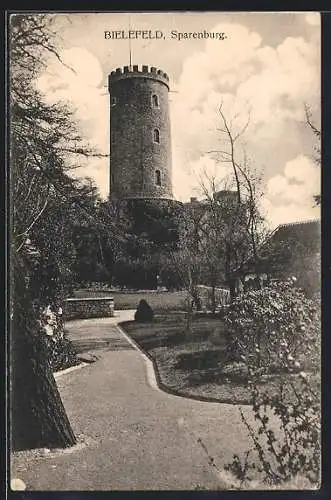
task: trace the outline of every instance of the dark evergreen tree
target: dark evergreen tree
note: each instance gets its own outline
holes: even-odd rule
[[[141,299],[138,305],[135,315],[135,321],[140,322],[152,322],[153,320],[154,315],[153,311],[151,307],[145,299]]]

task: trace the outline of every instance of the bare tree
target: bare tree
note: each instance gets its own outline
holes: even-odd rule
[[[251,248],[255,258],[258,258],[257,250],[260,240],[261,217],[258,211],[258,199],[262,194],[260,190],[261,182],[261,177],[259,173],[255,171],[249,163],[246,152],[242,161],[237,159],[238,155],[236,148],[237,143],[241,139],[248,127],[250,122],[250,115],[242,128],[238,131],[233,131],[224,113],[221,105],[219,108],[219,112],[222,125],[219,131],[225,136],[225,140],[228,145],[228,150],[217,151],[219,155],[218,161],[231,165],[235,181],[237,193],[237,213],[240,218],[243,205],[244,205],[247,216],[244,220],[247,233],[251,242]]]
[[[187,314],[186,319],[186,334],[189,336],[192,332],[191,328],[194,308],[200,309],[201,305],[199,297],[198,286],[201,280],[202,263],[201,252],[200,223],[204,213],[200,211],[200,207],[188,206],[183,206],[182,210],[179,216],[178,226],[179,228],[179,240],[175,249],[172,246],[169,253],[169,259],[173,268],[179,277],[180,281],[186,292],[186,308]]]
[[[215,154],[218,163],[225,164],[230,167],[230,175],[218,185],[216,180],[205,175],[200,181],[204,197],[209,207],[209,216],[206,220],[205,238],[209,239],[213,234],[218,237],[218,241],[211,242],[218,254],[217,258],[223,260],[224,282],[232,289],[232,276],[233,270],[239,267],[249,256],[253,256],[257,263],[259,258],[258,251],[260,245],[266,235],[264,221],[259,209],[259,202],[263,194],[262,190],[261,175],[252,165],[244,151],[243,158],[238,159],[239,141],[243,136],[249,125],[249,117],[239,131],[235,131],[226,117],[221,104],[219,111],[221,126],[217,129],[220,133],[225,146],[220,149],[216,149],[208,152]],[[222,192],[226,195],[222,199]]]
[[[201,256],[203,264],[204,274],[203,282],[211,287],[212,311],[215,312],[216,306],[216,297],[215,292],[217,287],[223,286],[233,291],[233,283],[232,274],[234,269],[239,267],[241,263],[245,260],[250,252],[250,241],[246,229],[247,208],[241,202],[242,208],[239,212],[237,208],[237,193],[226,189],[224,185],[222,190],[212,181],[204,179],[202,184],[202,188],[204,196],[204,216],[201,220],[199,230],[200,238]]]
[[[200,178],[200,183],[203,199],[199,202],[184,205],[181,217],[180,232],[180,241],[178,249],[171,252],[171,260],[187,293],[188,301],[187,305],[188,319],[186,331],[190,332],[194,304],[199,308],[199,290],[198,285],[205,284],[211,288],[212,309],[215,313],[217,303],[215,291],[217,287],[227,287],[233,296],[234,290],[233,271],[241,266],[247,258],[253,256],[258,260],[258,248],[265,235],[263,220],[258,208],[259,200],[262,195],[261,186],[261,176],[252,168],[245,154],[243,161],[237,159],[237,143],[249,125],[249,119],[238,133],[233,131],[220,105],[221,128],[218,129],[225,138],[227,149],[216,149],[208,152],[217,155],[217,161],[230,165],[230,175],[219,183],[217,177],[209,176],[205,171]]]

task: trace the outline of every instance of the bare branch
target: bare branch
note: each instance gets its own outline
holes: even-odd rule
[[[231,153],[227,151],[221,150],[210,150],[205,153],[210,154],[215,153],[222,154],[223,154],[231,157]]]
[[[311,112],[308,105],[306,103],[305,106],[305,113],[306,121],[308,125],[312,130],[315,135],[319,138],[320,138],[321,134],[320,130],[315,126],[311,120]]]
[[[231,162],[233,169],[234,174],[236,183],[238,200],[238,208],[241,202],[241,192],[239,179],[236,166],[235,164],[234,151],[234,143],[232,134],[227,123],[227,121],[224,114],[222,110],[222,103],[219,107],[219,112],[223,122],[225,129],[227,133],[230,144],[230,150]]]
[[[242,130],[237,133],[234,138],[233,141],[234,142],[242,136],[246,131],[249,125],[250,121],[250,111],[249,114],[247,121],[243,127]]]
[[[44,167],[42,163],[37,157],[35,151],[31,147],[27,140],[24,137],[20,138],[24,141],[27,147],[39,168],[39,169],[42,174],[54,189],[66,199],[68,200],[70,199],[63,183],[61,184],[57,182],[58,179],[46,171],[48,170]],[[82,204],[76,199],[75,205],[80,208],[82,214],[87,220],[92,221],[94,225],[98,226],[98,224],[102,227],[106,227],[101,221],[97,221],[94,216],[90,214]],[[123,236],[114,224],[112,227],[112,232],[115,238],[116,237],[122,240]],[[72,189],[72,188],[76,180],[67,178],[66,177],[67,185],[67,189]],[[109,224],[106,228],[109,229]]]
[[[27,235],[38,220],[39,219],[46,208],[49,201],[49,198],[47,197],[43,206],[37,215],[26,230],[23,232],[17,235],[17,237],[19,237]],[[24,241],[23,241],[16,250],[16,252],[20,252],[19,251],[22,247],[24,245]],[[48,197],[48,192],[47,195]]]

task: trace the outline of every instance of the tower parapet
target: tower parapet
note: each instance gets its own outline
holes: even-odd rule
[[[110,92],[111,84],[122,79],[133,78],[143,78],[152,79],[164,84],[165,84],[169,90],[169,76],[163,71],[153,66],[143,65],[140,68],[137,64],[132,66],[125,66],[117,68],[110,73],[108,81],[109,89]]]

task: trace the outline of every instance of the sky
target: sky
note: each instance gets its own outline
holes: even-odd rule
[[[106,39],[103,32],[115,30],[159,30],[165,36],[159,39],[131,40],[132,64],[155,66],[165,71],[171,77],[169,98],[172,141],[173,190],[176,200],[187,201],[192,196],[201,197],[201,180],[214,177],[221,187],[229,172],[229,165],[221,161],[222,157],[217,151],[228,149],[229,145],[223,133],[219,109],[220,105],[233,134],[237,133],[248,123],[244,133],[236,143],[235,154],[238,162],[246,158],[252,168],[262,175],[261,188],[264,194],[261,200],[261,207],[271,227],[283,223],[319,217],[319,209],[313,207],[312,196],[320,191],[320,170],[313,159],[316,140],[305,121],[305,104],[310,107],[316,126],[320,124],[320,17],[318,13],[227,13],[223,12],[201,13],[101,13],[55,14],[55,24],[60,55],[64,65],[52,57],[35,84],[49,103],[65,101],[72,107],[82,136],[101,153],[109,154],[109,97],[106,78],[113,69],[129,64],[129,41],[121,39]],[[80,163],[74,175],[92,177],[105,199],[109,193],[109,158],[90,158]],[[187,38],[180,40],[170,37],[173,30],[182,33],[204,32],[225,33],[224,39]]]

